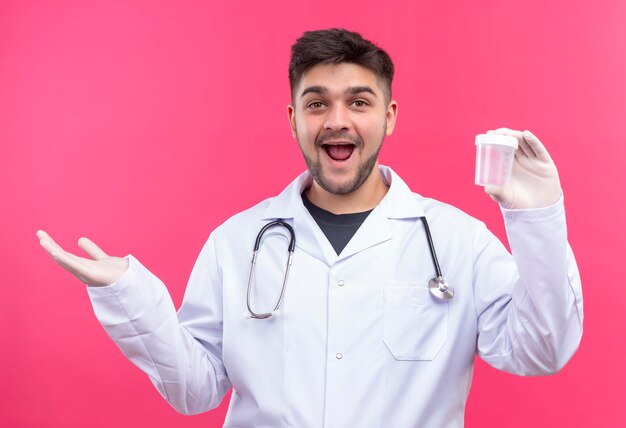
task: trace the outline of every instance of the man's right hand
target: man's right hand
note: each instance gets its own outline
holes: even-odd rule
[[[80,257],[65,251],[45,232],[41,230],[37,232],[41,245],[48,254],[63,268],[75,276],[84,283],[94,286],[104,286],[109,285],[117,281],[128,270],[128,260],[123,258],[109,256],[103,251],[92,241],[84,237],[79,239],[78,244],[83,251],[92,258],[91,259]]]

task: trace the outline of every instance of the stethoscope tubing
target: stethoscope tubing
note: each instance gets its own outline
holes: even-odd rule
[[[289,274],[290,268],[292,264],[293,253],[295,249],[295,232],[292,226],[280,219],[278,219],[267,224],[261,229],[255,241],[248,282],[247,291],[247,309],[252,319],[267,319],[278,310],[283,301]],[[251,299],[251,292],[257,256],[260,246],[261,240],[265,232],[269,229],[278,226],[286,228],[289,232],[290,236],[290,240],[288,248],[288,259],[280,295],[275,307],[272,312],[264,313],[257,313],[253,311],[250,301]]]
[[[296,240],[293,227],[281,219],[267,223],[259,232],[256,238],[253,250],[253,254],[247,288],[247,307],[250,317],[254,319],[266,319],[277,313],[283,301],[290,270],[292,263]],[[288,258],[280,294],[279,298],[274,308],[271,312],[263,313],[255,313],[251,306],[251,296],[252,284],[256,265],[256,261],[262,238],[266,231],[274,227],[283,227],[288,230],[290,237],[288,249]],[[444,280],[439,262],[436,253],[431,233],[426,217],[422,216],[420,218],[424,227],[430,251],[431,256],[436,273],[436,277],[430,280],[428,286],[431,295],[438,300],[445,301],[452,299],[454,296],[454,289]]]
[[[441,269],[438,260],[432,237],[428,223],[425,216],[419,217],[422,221],[426,234],[430,249],[431,256],[432,258],[436,273],[436,277],[443,277]]]

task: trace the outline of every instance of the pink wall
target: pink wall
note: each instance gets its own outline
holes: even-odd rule
[[[194,259],[211,230],[234,213],[280,191],[305,166],[286,122],[289,95],[286,71],[290,45],[304,30],[340,26],[359,31],[388,50],[398,67],[394,90],[400,106],[396,133],[386,142],[381,161],[394,167],[416,192],[447,201],[484,220],[500,237],[504,237],[499,210],[473,183],[474,135],[499,125],[534,131],[548,147],[559,167],[566,196],[570,236],[583,278],[585,298],[585,334],[580,350],[559,376],[523,379],[499,372],[478,361],[467,413],[467,427],[626,427],[623,397],[626,384],[626,288],[622,283],[625,230],[625,140],[623,128],[626,105],[626,1],[428,1],[410,2],[334,1],[218,2],[209,6],[203,2],[101,1],[82,2],[0,1],[0,243],[2,294],[0,301],[0,421],[2,427],[163,427],[220,426],[226,407],[194,418],[178,415],[160,397],[146,377],[126,361],[95,320],[83,286],[52,263],[39,247],[34,231],[43,227],[69,249],[77,251],[76,238],[87,234],[113,255],[134,254],[167,284],[178,306]]]

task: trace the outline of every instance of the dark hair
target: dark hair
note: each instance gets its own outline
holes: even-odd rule
[[[325,30],[307,31],[300,37],[292,47],[292,53],[289,68],[289,79],[293,101],[294,91],[301,79],[304,72],[319,64],[329,64],[352,63],[365,67],[373,71],[382,82],[386,93],[387,101],[391,100],[391,88],[394,72],[394,66],[392,60],[386,52],[364,38],[358,33],[342,29],[333,28]]]

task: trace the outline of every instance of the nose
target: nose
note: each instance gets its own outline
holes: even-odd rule
[[[335,131],[336,130],[346,130],[350,128],[349,108],[339,105],[333,105],[328,111],[324,123],[324,129]]]

